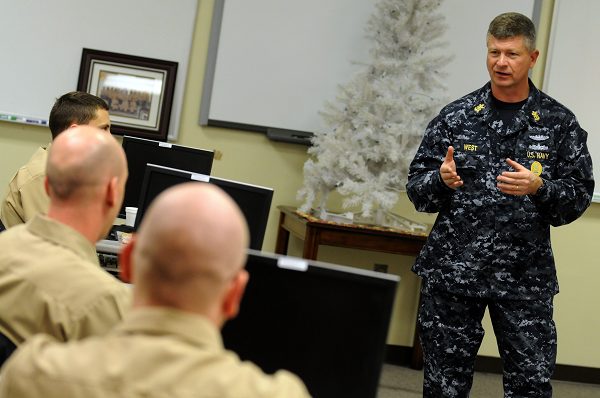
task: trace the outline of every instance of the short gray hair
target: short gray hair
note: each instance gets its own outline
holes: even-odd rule
[[[492,20],[488,28],[487,37],[492,36],[498,39],[505,39],[523,35],[525,46],[531,51],[535,50],[536,35],[535,26],[531,20],[531,19],[524,15],[514,12],[507,12],[499,15]]]

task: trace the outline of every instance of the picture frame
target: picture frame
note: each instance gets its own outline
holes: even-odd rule
[[[163,141],[167,141],[178,64],[176,62],[90,49],[83,47],[77,87],[77,91],[84,91],[102,98],[108,103],[111,123],[111,133],[119,135],[127,135]]]

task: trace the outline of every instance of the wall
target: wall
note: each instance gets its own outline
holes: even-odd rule
[[[269,141],[263,134],[204,127],[197,124],[213,5],[213,0],[202,0],[199,4],[182,111],[179,138],[180,144],[216,149],[222,153],[222,158],[214,163],[214,175],[273,187],[275,191],[273,206],[265,239],[264,249],[271,252],[274,247],[278,213],[276,205],[298,205],[294,195],[302,183],[302,167],[306,158],[306,147]],[[600,204],[593,204],[584,216],[573,224],[555,229],[552,232],[561,289],[561,293],[557,296],[555,316],[559,335],[558,363],[600,368],[600,343],[596,335],[600,327],[600,312],[595,307],[600,301],[600,290],[595,286],[600,278],[600,247],[597,243],[597,234],[600,229]],[[408,257],[323,247],[320,253],[320,260],[366,267],[376,263],[390,264],[390,270],[401,275],[400,289],[389,339],[389,343],[407,346],[412,345],[418,287],[418,280],[408,271],[413,259]],[[5,187],[13,173],[38,147],[49,140],[49,132],[42,128],[0,122],[0,186]],[[432,223],[435,216],[415,212],[404,194],[397,208],[397,212],[417,221]],[[485,322],[488,332],[479,354],[498,356],[489,322]],[[300,254],[300,242],[292,240],[290,244],[291,251],[296,255]],[[477,60],[483,69],[484,60]]]

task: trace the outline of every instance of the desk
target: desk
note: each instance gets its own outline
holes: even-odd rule
[[[302,257],[316,261],[319,245],[325,245],[348,248],[415,256],[419,253],[427,238],[426,234],[416,234],[374,227],[364,227],[326,222],[310,216],[297,213],[295,208],[288,206],[278,206],[280,216],[276,242],[275,253],[282,254],[287,254],[290,233],[304,241]],[[416,331],[412,349],[411,367],[418,369],[422,368],[423,361],[422,356],[422,351]]]

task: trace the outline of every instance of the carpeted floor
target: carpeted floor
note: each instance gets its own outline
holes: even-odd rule
[[[378,398],[417,398],[422,396],[422,385],[423,377],[422,372],[405,367],[385,364],[382,371]],[[553,398],[600,398],[600,385],[596,384],[588,384],[574,383],[562,381],[553,381]],[[476,373],[470,398],[503,398],[502,381],[502,377],[498,374]]]

